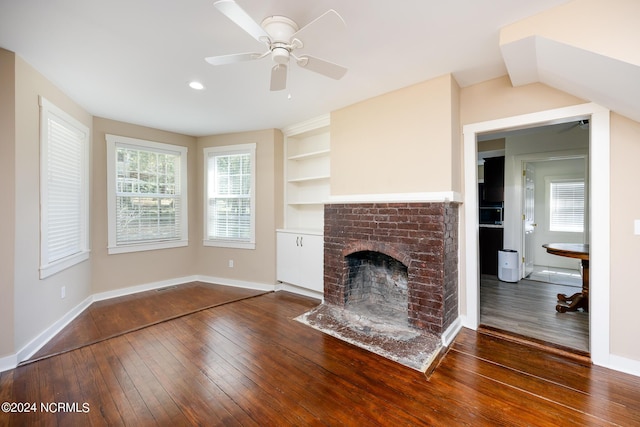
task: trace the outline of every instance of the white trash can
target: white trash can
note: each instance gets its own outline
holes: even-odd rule
[[[507,249],[502,249],[498,251],[498,279],[501,281],[510,282],[514,283],[519,281],[519,260],[518,251]]]

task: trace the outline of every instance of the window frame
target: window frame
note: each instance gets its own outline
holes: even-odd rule
[[[204,174],[203,178],[204,182],[203,203],[203,246],[245,249],[255,249],[256,245],[256,157],[256,143],[247,143],[232,145],[207,147],[203,149],[204,159]],[[251,166],[250,215],[250,237],[246,239],[216,238],[209,238],[209,160],[211,156],[226,155],[231,155],[234,154],[250,154]]]
[[[90,131],[88,127],[40,95],[39,99],[40,119],[40,257],[39,276],[41,280],[89,259],[90,250],[89,229],[89,167]],[[75,224],[77,236],[75,252],[63,256],[55,259],[51,259],[50,248],[50,231],[49,224],[52,217],[51,200],[54,196],[52,193],[53,189],[48,180],[51,164],[49,156],[53,142],[49,138],[50,125],[52,121],[64,126],[65,130],[76,134],[80,144],[78,157],[79,167],[77,171],[79,175],[78,196],[78,220]],[[65,162],[64,168],[68,169],[69,165]]]
[[[555,233],[584,233],[586,216],[585,214],[586,200],[586,195],[584,191],[586,191],[586,182],[584,177],[574,176],[564,176],[560,177],[546,177],[547,197],[547,205],[548,207],[547,211],[548,231]],[[582,230],[575,230],[563,229],[559,230],[553,228],[553,188],[554,184],[563,184],[565,183],[581,183],[583,186],[583,208],[582,214],[583,220]]]
[[[188,148],[183,146],[116,135],[105,134],[107,149],[107,193],[108,225],[108,254],[115,254],[166,249],[188,246],[188,179],[187,162]],[[178,155],[180,159],[179,173],[177,173],[180,205],[180,234],[178,238],[172,239],[161,239],[124,243],[117,243],[117,217],[116,213],[117,207],[117,151],[118,147],[122,147],[151,152]]]

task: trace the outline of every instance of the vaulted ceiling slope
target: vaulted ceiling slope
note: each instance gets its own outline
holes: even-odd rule
[[[346,75],[338,81],[291,66],[285,91],[269,91],[271,63],[268,59],[214,67],[204,61],[205,57],[260,50],[264,47],[215,9],[213,0],[136,0],[86,1],[64,0],[0,0],[0,47],[12,51],[40,72],[92,115],[197,136],[270,128],[281,128],[387,92],[451,73],[462,88],[509,73],[515,85],[537,80],[588,100],[593,100],[638,120],[633,114],[640,96],[631,95],[629,79],[637,80],[638,61],[624,57],[629,48],[621,47],[622,56],[614,50],[620,34],[617,21],[601,26],[597,3],[605,4],[610,13],[621,7],[627,20],[637,18],[636,0],[511,0],[393,1],[385,0],[317,0],[309,3],[296,0],[235,0],[255,22],[272,15],[285,15],[303,26],[330,9],[337,11],[347,24],[345,29],[326,32],[319,28],[306,36],[304,52],[348,67]],[[540,28],[568,26],[582,21],[590,43],[582,45],[557,34],[547,34]],[[207,89],[197,92],[186,86],[191,79],[201,81]],[[635,35],[633,52],[638,43],[636,27],[629,32]],[[576,79],[575,71],[591,70]],[[584,6],[585,11],[570,15]]]
[[[640,2],[636,0],[617,0],[604,2],[600,0],[578,0],[505,27],[501,32],[501,50],[513,85],[518,86],[536,82],[540,82],[578,97],[595,102],[636,121],[640,120]]]

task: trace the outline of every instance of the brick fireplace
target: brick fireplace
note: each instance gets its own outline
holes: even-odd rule
[[[324,242],[324,303],[349,310],[354,307],[377,306],[371,313],[375,317],[377,311],[389,313],[396,319],[401,315],[407,318],[398,320],[411,328],[422,330],[440,337],[458,316],[458,204],[451,202],[405,202],[399,203],[344,203],[326,204],[325,209]],[[375,283],[367,284],[370,279]]]

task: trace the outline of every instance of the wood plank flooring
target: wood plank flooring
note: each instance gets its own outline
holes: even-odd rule
[[[558,293],[572,294],[578,292],[580,288],[524,279],[516,283],[499,282],[495,276],[483,275],[481,279],[480,296],[480,320],[481,324],[531,338],[558,346],[566,347],[585,354],[589,352],[589,313],[580,311],[576,312],[558,313],[555,309]]]
[[[128,332],[204,309],[246,298],[261,295],[262,291],[197,282],[192,282],[179,285],[156,289],[96,302],[93,303],[31,357],[30,361],[36,360],[90,344]]]
[[[319,301],[280,291],[208,309],[138,330],[36,362],[0,374],[0,402],[32,402],[37,404],[37,413],[0,413],[0,425],[111,425],[161,426],[204,425],[290,426],[323,425],[386,426],[390,425],[477,426],[640,425],[640,378],[576,362],[532,348],[463,329],[430,377],[341,341],[295,321],[295,317],[317,305]],[[74,404],[89,411],[44,413],[39,405],[54,402]]]

